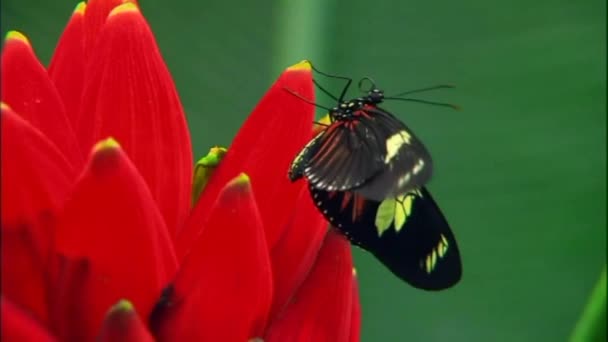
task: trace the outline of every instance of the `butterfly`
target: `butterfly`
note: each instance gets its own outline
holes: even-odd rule
[[[294,159],[289,170],[288,175],[291,181],[304,177],[317,189],[331,191],[354,191],[369,199],[380,201],[418,188],[428,182],[432,175],[433,165],[431,157],[426,147],[407,126],[388,111],[378,106],[385,98],[429,103],[454,107],[453,105],[414,99],[406,99],[395,96],[387,98],[382,91],[373,85],[368,91],[366,96],[360,97],[347,101],[342,100],[352,80],[347,78],[348,82],[339,99],[331,95],[339,104],[329,110],[330,124],[307,144]],[[399,94],[399,96],[431,89],[450,87],[446,85],[442,85]],[[366,77],[359,82],[360,87],[363,80],[370,80]],[[315,82],[324,92],[329,93]]]
[[[342,101],[352,79],[323,73],[314,69],[325,76],[347,79],[347,84],[338,99],[315,82],[320,89],[339,103],[333,108],[324,108],[329,110],[330,123],[307,144],[295,157],[288,172],[289,178],[293,181],[303,178],[307,179],[312,198],[316,206],[333,227],[341,232],[354,244],[370,252],[398,277],[415,287],[428,290],[439,290],[451,287],[460,280],[462,272],[460,253],[454,236],[447,221],[429,192],[424,186],[432,176],[432,159],[427,149],[408,127],[389,112],[377,106],[386,99],[394,99],[421,102],[458,108],[454,105],[399,97],[406,94],[451,86],[444,85],[420,89],[388,97],[373,84],[366,95],[347,101]]]

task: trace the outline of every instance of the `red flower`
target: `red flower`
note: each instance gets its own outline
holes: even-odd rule
[[[78,5],[62,35],[48,70],[41,65],[25,35],[12,31],[7,37],[2,53],[2,152],[2,237],[2,340],[87,340],[118,341],[187,340],[242,341],[259,338],[269,341],[358,341],[360,313],[349,245],[343,237],[330,230],[310,199],[304,182],[290,183],[286,174],[290,161],[311,136],[314,108],[285,91],[286,86],[311,99],[314,95],[310,66],[306,61],[288,68],[268,91],[245,122],[228,150],[215,148],[198,163],[193,181],[191,144],[183,109],[174,85],[148,25],[135,3],[118,0],[96,0]]]

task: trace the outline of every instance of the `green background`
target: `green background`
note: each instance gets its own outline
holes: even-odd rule
[[[421,104],[391,103],[385,105],[417,132],[434,156],[436,170],[430,187],[457,235],[464,263],[463,281],[451,290],[433,294],[414,289],[396,279],[370,255],[355,250],[363,310],[362,341],[564,341],[569,337],[606,260],[606,3],[602,0],[484,1],[480,0],[448,1],[257,1],[253,2],[141,0],[141,6],[150,23],[179,90],[188,117],[196,156],[202,156],[212,144],[228,145],[244,119],[283,67],[308,57],[322,70],[359,77],[371,76],[388,94],[451,81],[459,88],[420,95],[424,98],[461,104],[465,108],[461,113]],[[72,1],[3,0],[1,6],[2,33],[15,28],[28,34],[42,62],[47,63],[62,29],[76,3]],[[341,83],[323,80],[336,93]],[[331,105],[324,97],[318,101]]]

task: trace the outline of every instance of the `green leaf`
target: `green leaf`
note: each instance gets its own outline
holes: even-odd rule
[[[598,281],[580,318],[575,327],[570,339],[571,342],[583,342],[606,341],[606,320],[607,282],[606,265],[604,268]]]
[[[227,151],[227,148],[217,147],[212,147],[206,156],[201,158],[196,164],[193,176],[192,206],[196,203],[216,167],[217,167]]]

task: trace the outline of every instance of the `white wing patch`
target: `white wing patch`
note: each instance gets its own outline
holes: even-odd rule
[[[386,165],[396,156],[400,148],[405,144],[410,144],[411,137],[407,131],[403,130],[389,137],[386,141],[386,152],[387,150],[386,156],[384,161]]]
[[[421,262],[421,268],[422,266],[429,275],[434,269],[436,265],[438,260],[444,257],[447,252],[449,245],[448,241],[442,233],[441,238],[435,248],[433,248],[431,252],[427,255],[425,260]]]

